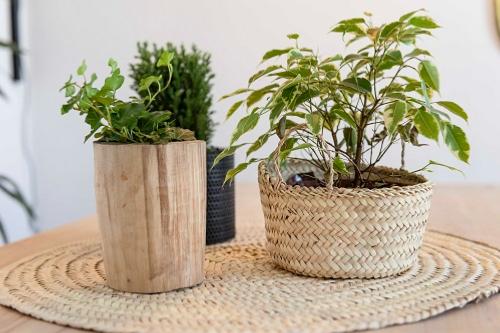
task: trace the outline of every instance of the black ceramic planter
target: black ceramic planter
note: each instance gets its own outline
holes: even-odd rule
[[[216,157],[223,149],[212,147],[207,149],[207,188],[206,243],[208,245],[223,242],[234,238],[235,234],[235,205],[234,184],[227,183],[223,186],[225,176],[228,170],[234,168],[234,156],[229,156],[220,161],[216,166],[212,168],[213,162]]]

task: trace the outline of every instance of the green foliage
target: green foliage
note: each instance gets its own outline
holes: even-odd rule
[[[233,134],[230,146],[220,156],[228,156],[245,145],[250,145],[247,151],[247,160],[229,173],[228,180],[251,164],[262,159],[252,158],[274,135],[278,137],[279,145],[267,158],[284,164],[291,152],[301,152],[307,155],[307,160],[323,170],[326,186],[331,188],[337,184],[351,181],[354,187],[364,187],[365,183],[361,175],[376,166],[391,147],[401,146],[402,167],[404,167],[405,144],[420,146],[419,138],[423,137],[439,142],[440,138],[456,157],[464,162],[468,162],[470,147],[463,129],[451,122],[452,115],[467,121],[467,113],[453,101],[433,101],[433,97],[439,92],[440,84],[438,69],[430,60],[431,53],[417,46],[418,38],[432,35],[432,29],[440,27],[422,9],[404,15],[396,21],[376,26],[372,22],[371,15],[343,20],[330,30],[341,34],[347,47],[355,49],[350,54],[321,57],[311,49],[300,45],[298,34],[287,35],[293,46],[267,51],[261,61],[277,60],[274,64],[268,65],[250,77],[249,86],[226,95],[222,99],[238,96],[239,100],[230,107],[227,117],[236,116],[243,108],[244,113]],[[269,128],[253,143],[238,144],[239,139],[256,127],[258,121],[268,121]],[[426,166],[441,165],[433,160]]]
[[[172,67],[171,63],[173,55],[169,53],[163,53],[159,57],[156,67],[165,68],[166,78],[161,75],[155,76],[144,76],[138,84],[138,89],[141,93],[141,97],[133,97],[128,101],[119,100],[116,96],[117,92],[123,85],[124,79],[115,60],[111,59],[108,62],[110,73],[100,88],[96,87],[97,75],[92,73],[89,80],[86,75],[87,66],[84,60],[78,68],[76,73],[81,82],[78,82],[71,76],[61,89],[65,94],[67,100],[61,109],[61,113],[65,114],[72,110],[76,111],[85,118],[85,122],[90,126],[90,133],[85,137],[85,141],[92,137],[103,142],[162,144],[174,141],[181,141],[194,140],[193,133],[189,130],[172,126],[171,113],[157,107],[156,100],[158,96],[164,92],[172,77]]]
[[[150,47],[147,42],[137,44],[138,52],[135,63],[130,65],[131,77],[134,81],[132,88],[136,90],[141,96],[145,96],[145,92],[140,89],[140,83],[143,78],[149,76],[162,76],[165,84],[169,73],[166,68],[155,66],[161,59],[161,54],[170,54],[174,56],[170,61],[173,71],[170,83],[157,97],[153,103],[154,109],[163,110],[169,110],[172,114],[172,118],[176,126],[192,130],[197,138],[209,142],[213,134],[214,123],[211,118],[212,113],[212,97],[211,92],[214,75],[211,69],[211,61],[210,54],[201,51],[194,46],[189,51],[183,46],[177,47],[170,43],[161,48],[154,44]],[[152,87],[152,92],[157,93],[157,87]]]

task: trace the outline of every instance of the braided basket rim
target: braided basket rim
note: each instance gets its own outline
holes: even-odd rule
[[[289,185],[282,181],[275,175],[272,174],[272,164],[265,161],[261,161],[258,166],[258,178],[260,183],[266,183],[275,189],[287,192],[296,192],[306,195],[312,195],[319,196],[324,195],[330,197],[333,195],[340,196],[374,196],[378,197],[387,195],[388,196],[400,195],[404,193],[409,193],[430,190],[434,184],[421,174],[413,174],[405,170],[398,169],[384,166],[374,166],[375,174],[392,174],[411,183],[407,185],[403,185],[392,182],[393,185],[389,187],[369,189],[370,188],[353,188],[335,187],[330,190],[325,187],[312,187],[297,185]],[[286,161],[290,165],[310,164],[307,161],[291,158]]]

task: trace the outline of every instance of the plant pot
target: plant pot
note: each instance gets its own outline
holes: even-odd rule
[[[102,239],[106,283],[112,288],[122,291],[144,293],[162,292],[196,285],[202,282],[204,278],[205,223],[206,205],[206,149],[204,141],[185,141],[162,145],[94,143],[95,174],[95,187],[97,210]]]
[[[207,211],[206,244],[209,245],[226,241],[235,237],[235,204],[234,183],[227,183],[223,186],[224,180],[227,172],[234,167],[234,156],[229,156],[221,160],[217,165],[212,168],[213,163],[217,155],[222,152],[221,148],[212,147],[207,150]]]
[[[379,278],[398,274],[407,270],[416,262],[418,253],[421,246],[429,212],[432,190],[432,184],[423,177],[398,170],[382,167],[374,169],[369,180],[381,179],[394,186],[377,189],[349,188],[336,188],[329,190],[323,187],[288,186],[280,180],[270,165],[261,162],[259,166],[259,181],[261,201],[265,218],[267,245],[271,257],[278,266],[297,274],[315,277],[330,278]],[[320,176],[320,172],[307,162],[291,159],[281,171],[284,179],[294,174],[311,171]]]

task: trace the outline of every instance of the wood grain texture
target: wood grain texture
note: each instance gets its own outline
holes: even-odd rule
[[[472,239],[485,242],[496,247],[500,246],[500,187],[488,186],[443,186],[437,185],[435,189],[429,222],[429,228],[462,236]],[[429,332],[452,333],[468,333],[472,332],[491,333],[500,333],[500,296],[496,296],[476,304],[471,304],[462,309],[453,310],[442,315],[426,320],[417,323],[391,327],[373,331],[379,333],[425,333]],[[61,244],[95,237],[98,233],[97,218],[90,217],[75,223],[66,225],[8,245],[0,247],[0,268],[29,255]],[[0,333],[7,332],[26,333],[30,332],[65,333],[88,332],[44,322],[21,314],[13,310],[0,306]],[[260,204],[258,185],[254,184],[236,184],[236,210],[237,228],[245,224],[251,224],[265,226]]]
[[[165,145],[113,144],[94,143],[96,206],[103,244],[104,262],[108,285],[116,290],[144,293],[162,292],[195,285],[201,283],[204,277],[203,269],[205,242],[206,188],[206,150],[204,141],[173,142]]]

